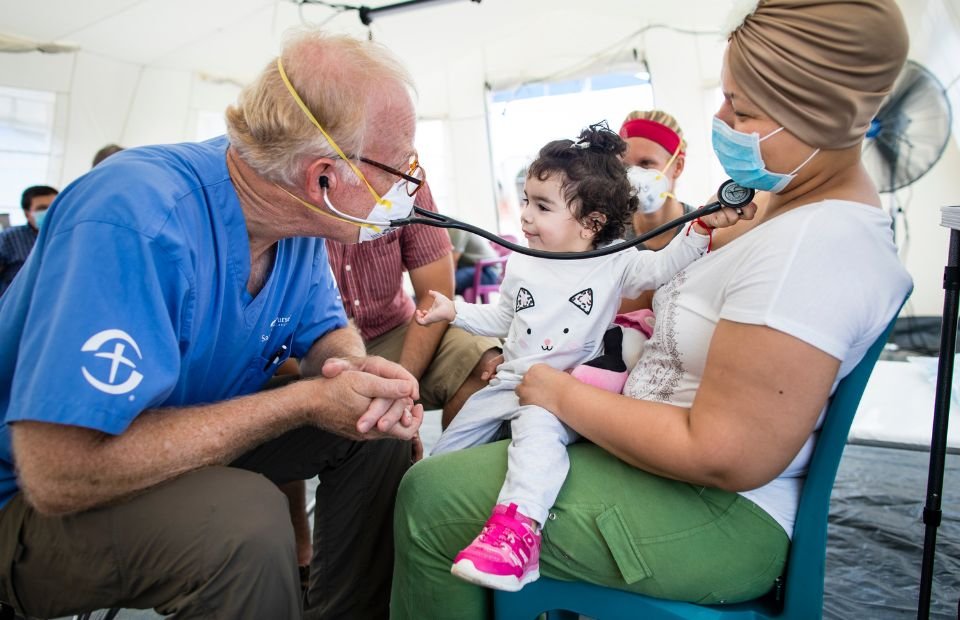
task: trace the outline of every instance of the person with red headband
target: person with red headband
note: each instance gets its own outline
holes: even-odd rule
[[[686,144],[682,130],[674,117],[661,110],[631,111],[621,126],[619,133],[629,146],[624,158],[624,163],[629,166],[631,179],[638,190],[640,205],[633,219],[633,228],[636,235],[640,235],[693,210],[694,207],[677,199],[674,188],[685,167]],[[641,249],[657,250],[667,245],[678,232],[679,228],[657,236],[642,245]]]
[[[622,159],[628,167],[628,175],[638,192],[639,206],[632,219],[632,230],[628,228],[626,238],[634,238],[692,211],[695,207],[679,200],[675,194],[675,184],[685,168],[686,143],[683,137],[683,132],[677,120],[667,112],[655,109],[629,112],[622,124],[618,134],[626,141],[628,148]],[[638,246],[638,249],[659,250],[666,246],[678,233],[681,226],[659,235]],[[651,307],[653,291],[647,291],[636,300],[624,299],[619,312],[625,313],[639,309]]]

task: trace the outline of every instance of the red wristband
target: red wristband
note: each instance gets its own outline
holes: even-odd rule
[[[715,227],[711,226],[707,224],[699,217],[694,220],[694,222],[698,224],[703,228],[709,231],[715,230]]]
[[[686,233],[687,237],[695,224],[698,224],[707,231],[708,241],[707,253],[711,252],[712,246],[712,235],[715,228],[704,223],[699,217],[691,223],[688,228]]]

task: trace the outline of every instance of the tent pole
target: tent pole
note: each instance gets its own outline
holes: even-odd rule
[[[956,344],[960,295],[960,231],[951,229],[947,264],[944,271],[943,286],[945,291],[934,411],[926,501],[922,519],[926,525],[923,554],[918,611],[918,620],[925,620],[929,617],[937,533],[941,520],[941,506],[949,416]]]

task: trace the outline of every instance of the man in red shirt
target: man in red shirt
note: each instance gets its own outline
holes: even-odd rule
[[[330,263],[348,316],[360,331],[369,355],[377,355],[399,363],[419,380],[422,405],[427,409],[443,409],[442,425],[446,427],[469,396],[486,384],[481,375],[488,362],[500,353],[498,339],[472,335],[443,323],[424,327],[412,319],[418,303],[427,309],[433,303],[428,291],[435,290],[451,297],[454,293],[454,269],[450,239],[445,229],[419,225],[407,226],[369,242],[350,245],[327,239],[326,244]],[[417,206],[433,211],[437,210],[428,184],[416,194]],[[416,302],[403,289],[403,270],[409,272]]]

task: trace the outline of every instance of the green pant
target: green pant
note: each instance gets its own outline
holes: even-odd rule
[[[569,447],[571,470],[544,527],[540,563],[541,574],[556,579],[585,581],[663,598],[706,603],[734,602],[753,599],[767,592],[784,569],[789,543],[786,533],[766,512],[738,494],[665,479],[629,466],[591,443],[580,443]],[[506,441],[493,444],[425,459],[406,473],[398,493],[394,525],[396,550],[391,605],[391,619],[422,618],[487,618],[490,592],[450,575],[451,559],[479,533],[490,513],[506,473]]]

